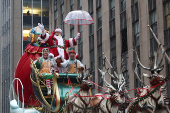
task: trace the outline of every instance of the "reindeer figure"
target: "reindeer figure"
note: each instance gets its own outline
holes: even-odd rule
[[[126,108],[128,104],[125,100],[125,96],[124,96],[125,94],[120,91],[126,90],[125,91],[126,94],[127,92],[125,86],[125,80],[123,74],[123,64],[122,62],[121,69],[121,74],[118,75],[113,69],[113,74],[110,74],[107,68],[105,72],[99,69],[99,71],[102,75],[102,78],[105,85],[108,89],[108,94],[97,94],[95,95],[100,95],[102,96],[97,96],[90,101],[90,106],[93,107],[91,106],[96,106],[94,110],[95,110],[100,113],[118,113],[118,111],[124,111]],[[108,74],[113,78],[117,78],[115,79],[117,80],[113,81],[117,86],[117,88],[114,87],[106,81],[105,76],[107,74]],[[108,59],[105,57],[108,62],[109,63]],[[123,62],[125,59],[122,60],[122,61]]]
[[[84,79],[83,76],[82,76],[77,79],[80,84],[81,91],[79,92],[79,96],[75,96],[75,95],[70,96],[67,102],[66,111],[66,113],[84,113],[89,112],[85,109],[88,108],[90,105],[90,97],[82,97],[85,96],[90,96],[89,91],[89,90],[92,86],[93,85],[89,80],[89,76],[86,76]]]
[[[162,51],[162,54],[160,62],[158,62],[158,54],[160,46],[159,45],[157,52],[154,53],[154,62],[149,56],[151,64],[150,68],[145,67],[140,61],[137,54],[136,49],[134,51],[136,54],[138,63],[139,63],[142,68],[151,72],[151,74],[142,74],[146,77],[149,78],[150,82],[150,85],[145,86],[146,89],[142,89],[142,91],[140,93],[140,97],[135,100],[132,101],[129,105],[127,111],[129,113],[135,113],[139,112],[146,113],[163,113],[163,111],[167,111],[165,112],[170,113],[168,106],[164,105],[164,97],[162,93],[161,92],[161,87],[158,86],[156,87],[153,86],[160,84],[162,81],[163,83],[165,78],[164,76],[159,74],[163,68],[164,66],[165,65],[161,65],[165,52],[164,48]],[[136,73],[135,74],[139,80],[140,81],[144,84],[142,80],[139,77],[135,69],[132,70]],[[134,68],[134,63],[133,66]]]

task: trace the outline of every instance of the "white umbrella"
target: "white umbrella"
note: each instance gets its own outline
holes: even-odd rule
[[[74,10],[76,11],[72,11],[68,13],[64,21],[66,24],[75,25],[85,25],[94,24],[93,20],[89,13],[85,11],[81,10]]]

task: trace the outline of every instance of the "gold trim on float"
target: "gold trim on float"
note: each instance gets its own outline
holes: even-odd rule
[[[40,94],[43,101],[46,105],[48,110],[53,111],[51,112],[55,112],[59,111],[60,107],[60,97],[58,87],[56,73],[53,77],[53,93],[52,98],[53,96],[52,101],[54,98],[54,94],[58,94],[56,95],[57,97],[57,101],[56,99],[57,103],[57,108],[56,106],[54,110],[51,110],[51,106],[46,100],[42,92],[39,79],[39,73],[35,65],[36,64],[34,64],[32,59],[30,59],[31,63],[31,67],[35,74],[36,81],[37,83],[35,83],[36,84],[37,84],[38,89]],[[34,83],[34,81],[32,80],[31,81],[33,84],[34,86]],[[31,76],[29,77],[32,79]]]
[[[55,111],[56,110],[55,112],[58,112],[60,108],[60,96],[58,87],[57,78],[58,76],[59,78],[59,74],[58,73],[54,73],[53,78],[53,95],[52,102],[54,98],[54,94],[56,94],[56,98],[57,104]],[[52,104],[52,103],[51,102],[51,104]]]
[[[31,75],[30,73],[30,79],[33,85],[38,87],[37,83],[33,80],[32,81]]]
[[[25,52],[32,53],[43,53],[41,52],[37,52],[39,51],[33,52],[32,52],[25,50]]]
[[[52,98],[54,96],[51,95],[47,95],[49,96],[43,96],[46,98]]]

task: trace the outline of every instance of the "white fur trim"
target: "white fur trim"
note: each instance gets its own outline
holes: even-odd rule
[[[50,34],[46,33],[46,37],[45,37],[44,41],[47,41],[49,39],[49,35]]]
[[[46,32],[44,31],[46,30],[42,30],[42,36],[44,36]]]
[[[49,52],[49,57],[50,57],[54,58],[54,54],[50,53]]]
[[[55,36],[54,34],[54,36],[58,41],[58,45],[63,46],[64,46],[63,40],[62,36]],[[64,57],[64,49],[57,47],[57,49],[61,59],[62,59],[63,62],[64,60],[63,61]]]
[[[59,57],[54,57],[54,61],[55,60]]]
[[[70,47],[73,47],[73,38],[70,38],[69,41]]]
[[[62,30],[59,28],[58,28],[54,30],[56,31],[54,32],[58,32],[62,33]]]

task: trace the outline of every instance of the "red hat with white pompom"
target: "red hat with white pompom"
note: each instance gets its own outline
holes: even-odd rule
[[[54,29],[51,36],[54,37],[55,32],[59,32],[62,33],[62,30],[59,28],[55,28],[57,29]]]
[[[56,32],[58,32],[62,33],[62,30],[60,28],[56,28],[55,31]]]
[[[80,58],[79,57],[79,56],[76,52],[76,59]]]
[[[72,50],[68,52],[70,53],[68,54],[72,53],[76,54],[77,53],[73,50]]]

